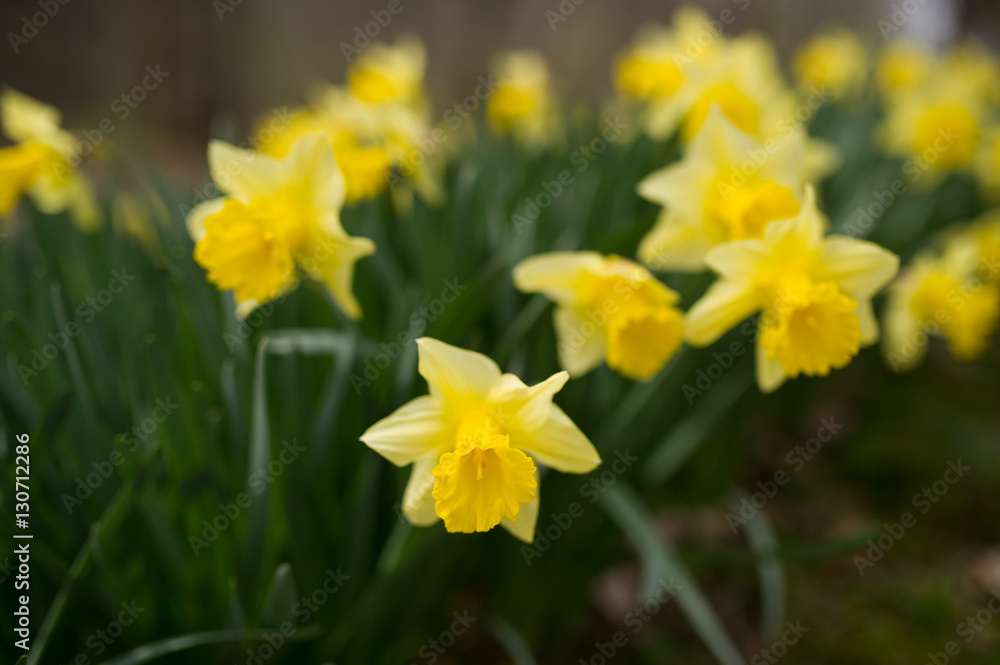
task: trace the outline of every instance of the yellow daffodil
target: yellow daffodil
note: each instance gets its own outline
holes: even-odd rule
[[[93,231],[100,223],[99,211],[87,183],[75,169],[81,157],[75,152],[77,143],[73,135],[60,128],[61,116],[57,109],[9,89],[0,94],[0,123],[6,136],[17,143],[12,146],[0,149],[0,216],[8,214],[26,192],[38,208],[45,213],[52,214],[68,211],[73,221],[83,231]]]
[[[925,173],[930,177],[924,178],[924,186],[932,184],[944,173],[970,168],[981,148],[981,141],[986,129],[986,106],[978,93],[962,78],[950,76],[944,72],[910,92],[896,95],[888,100],[886,117],[881,130],[881,140],[885,150],[915,162],[915,173]]]
[[[783,131],[782,119],[788,120],[795,106],[793,93],[784,85],[773,49],[764,39],[753,36],[743,36],[720,45],[718,55],[691,62],[685,69],[684,83],[674,95],[650,103],[646,110],[646,130],[653,138],[662,139],[668,137],[679,128],[681,139],[689,142],[702,128],[712,108],[717,106],[734,125],[748,134],[769,138]]]
[[[676,307],[678,295],[660,282],[641,266],[624,258],[585,252],[553,252],[530,257],[520,262],[513,270],[513,281],[520,291],[530,293],[542,292],[555,302],[554,324],[558,340],[558,353],[561,366],[575,377],[585,374],[605,360],[612,369],[629,378],[646,381],[657,373],[681,346],[684,336],[681,312]]]
[[[773,392],[789,377],[826,375],[833,369],[845,367],[861,348],[878,340],[879,331],[870,300],[893,278],[898,269],[898,257],[875,244],[843,236],[823,237],[826,222],[816,206],[815,194],[809,186],[800,214],[792,219],[773,222],[766,227],[761,238],[728,242],[714,247],[706,256],[706,264],[721,276],[689,310],[684,321],[689,343],[704,347],[753,314],[760,311],[756,359],[757,382],[763,392]]]
[[[1000,103],[1000,60],[980,43],[974,40],[969,40],[953,48],[947,55],[943,64],[948,77],[953,77],[961,80],[981,98],[985,104],[994,105]]]
[[[548,67],[542,55],[533,51],[515,51],[499,57],[495,63],[497,86],[487,103],[487,116],[491,127],[499,134],[509,134],[520,143],[529,148],[549,147],[561,141],[560,128],[552,97]]]
[[[707,14],[701,8],[686,6],[676,11],[670,27],[652,25],[641,27],[633,44],[618,57],[615,68],[616,86],[621,94],[636,100],[654,100],[666,98],[678,92],[685,80],[685,72],[692,63],[706,61],[721,52],[727,41],[724,35],[718,34],[709,27],[713,25]]]
[[[350,89],[357,98],[368,103],[394,102],[420,109],[423,105],[423,81],[426,65],[426,53],[423,45],[417,38],[402,39],[396,45],[374,44],[364,51],[349,67],[347,78]]]
[[[430,394],[412,400],[368,429],[360,440],[397,466],[414,465],[402,500],[402,510],[412,524],[424,527],[442,519],[448,532],[485,532],[500,524],[523,542],[533,542],[539,506],[537,464],[566,473],[587,473],[600,464],[600,457],[588,439],[552,400],[569,378],[563,371],[530,388],[513,374],[502,374],[498,366],[488,357],[426,337],[418,341],[418,371],[428,382]]]
[[[200,204],[189,213],[187,225],[195,244],[195,260],[208,272],[208,279],[220,289],[234,291],[238,316],[245,317],[258,306],[293,289],[298,284],[297,269],[326,286],[338,306],[351,318],[360,318],[361,309],[350,288],[355,261],[374,252],[374,244],[368,238],[349,237],[339,221],[345,186],[328,137],[318,133],[301,136],[282,160],[215,140],[209,145],[208,158],[212,177],[226,196]]]
[[[703,128],[687,148],[682,159],[650,175],[639,184],[638,191],[645,198],[665,207],[655,226],[643,239],[639,249],[639,259],[655,270],[702,270],[705,256],[712,247],[723,242],[761,237],[767,225],[775,220],[792,218],[798,214],[806,180],[807,138],[802,131],[792,131],[782,140],[764,142],[737,129],[719,109],[714,108]]]
[[[897,40],[889,44],[880,54],[875,74],[875,79],[882,94],[888,98],[899,94],[911,92],[927,80],[936,67],[935,56],[928,48],[918,43],[904,40]]]
[[[953,356],[962,361],[973,360],[985,351],[1000,319],[1000,222],[994,220],[956,233],[949,239],[940,255],[932,250],[919,254],[891,287],[885,317],[883,352],[887,364],[895,371],[906,371],[918,365],[926,355],[929,337],[944,337]]]
[[[336,158],[346,181],[346,203],[351,204],[358,201],[377,197],[398,178],[411,182],[426,200],[435,202],[441,199],[438,163],[441,156],[436,150],[429,155],[420,147],[421,141],[435,145],[428,137],[432,130],[421,116],[409,106],[391,101],[372,103],[361,100],[348,87],[328,86],[317,91],[310,106],[296,110],[279,131],[267,133],[269,140],[261,143],[260,150],[275,157],[285,157],[294,142],[302,135],[317,132],[325,133],[331,140]],[[257,134],[263,134],[268,122],[265,118],[259,123],[262,128]]]
[[[861,92],[866,81],[868,64],[867,52],[856,33],[846,29],[841,28],[829,30],[814,37],[800,48],[795,55],[793,69],[799,88],[805,90],[820,88],[829,90],[833,97],[838,99],[855,97]]]

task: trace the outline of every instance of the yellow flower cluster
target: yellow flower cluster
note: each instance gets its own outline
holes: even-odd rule
[[[876,69],[876,80],[887,113],[880,131],[880,140],[885,150],[908,160],[907,172],[924,176],[917,180],[924,187],[932,185],[944,174],[959,171],[976,172],[987,184],[1000,185],[996,175],[1000,167],[1000,145],[994,119],[995,107],[1000,98],[1000,62],[976,43],[965,43],[940,56],[917,44],[902,41],[889,45],[881,55]]]
[[[992,211],[972,225],[949,234],[940,250],[927,249],[915,258],[892,287],[884,318],[886,331],[883,347],[885,361],[893,371],[906,371],[918,365],[926,355],[930,337],[943,337],[947,342],[948,348],[957,359],[967,361],[974,359],[984,352],[1000,321],[1000,211]]]
[[[437,201],[441,197],[437,159],[440,155],[420,152],[417,145],[433,131],[428,122],[428,108],[423,88],[426,57],[423,45],[417,39],[404,39],[394,45],[373,44],[350,64],[345,86],[327,86],[315,91],[309,105],[295,110],[290,122],[257,147],[260,151],[278,158],[288,155],[297,139],[306,134],[320,132],[329,137],[346,183],[346,204],[376,197],[390,186],[394,191],[405,182],[410,182],[428,201]]]
[[[647,174],[636,187],[639,197],[657,206],[657,218],[635,248],[638,261],[589,250],[547,251],[520,259],[510,275],[517,290],[551,299],[560,373],[530,387],[485,356],[429,338],[418,339],[418,369],[430,390],[369,427],[360,440],[394,464],[413,466],[402,504],[406,517],[417,526],[442,521],[449,532],[482,532],[501,525],[523,541],[532,541],[538,515],[540,467],[585,474],[601,463],[594,445],[552,400],[567,382],[605,365],[626,378],[644,382],[658,375],[684,345],[708,346],[745,320],[752,319],[757,385],[769,393],[792,377],[828,375],[881,338],[872,300],[898,276],[899,257],[875,243],[830,232],[816,188],[840,163],[839,150],[807,134],[807,124],[819,107],[831,100],[856,105],[876,88],[886,114],[878,137],[886,151],[923,162],[922,172],[969,171],[1000,191],[1000,132],[991,118],[1000,99],[1000,64],[983,49],[968,42],[940,56],[918,45],[899,41],[882,50],[869,77],[869,54],[858,36],[842,28],[823,31],[797,49],[791,68],[794,85],[783,76],[771,42],[754,34],[730,38],[699,9],[680,9],[671,26],[644,28],[613,65],[618,104],[633,112],[647,138],[679,148],[680,158]],[[267,139],[246,150],[217,140],[208,145],[208,167],[223,196],[195,206],[186,219],[196,261],[216,288],[233,293],[238,317],[291,291],[304,276],[321,284],[347,319],[359,319],[362,310],[352,288],[355,263],[376,250],[371,239],[348,235],[340,219],[344,206],[392,191],[395,196],[414,189],[430,202],[442,199],[442,151],[430,154],[418,148],[433,134],[424,86],[426,51],[416,39],[369,46],[349,65],[345,85],[323,87],[280,128],[268,123]],[[930,336],[944,337],[954,357],[967,361],[982,353],[1000,322],[1000,211],[996,211],[918,255],[889,289],[882,344],[886,362],[897,371],[912,368],[924,357]],[[71,161],[74,145],[55,110],[9,90],[0,99],[2,130],[16,144],[0,150],[0,214],[7,214],[25,193],[45,212],[69,211],[81,226],[91,227],[98,216],[92,195]],[[537,52],[515,51],[498,58],[485,114],[489,129],[529,151],[559,148],[565,137],[547,64]],[[698,273],[708,270],[716,277],[701,297],[688,304],[652,272]],[[154,247],[156,238],[143,234],[136,202],[120,199],[120,224]]]
[[[94,230],[100,222],[100,216],[92,194],[86,182],[75,170],[81,159],[76,151],[77,141],[71,134],[60,127],[61,115],[58,110],[8,88],[0,96],[0,124],[4,134],[16,144],[0,150],[0,216],[7,216],[26,192],[38,208],[49,215],[67,211],[80,229],[87,231]]]

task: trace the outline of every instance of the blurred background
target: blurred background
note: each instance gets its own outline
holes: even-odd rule
[[[0,49],[0,81],[65,110],[69,127],[89,127],[108,115],[112,102],[143,79],[145,66],[159,66],[171,75],[163,88],[153,92],[117,131],[120,135],[138,133],[161,162],[187,168],[203,165],[204,146],[214,122],[236,122],[244,128],[270,106],[302,103],[305,89],[317,81],[342,81],[347,62],[340,44],[353,42],[358,28],[373,20],[371,12],[385,10],[388,0],[325,2],[313,0],[155,0],[138,3],[125,0],[69,1],[26,44]],[[564,2],[575,9],[562,21],[552,22],[545,11],[558,12],[561,0],[508,0],[457,3],[449,0],[401,0],[402,11],[378,32],[377,40],[393,40],[410,32],[422,36],[428,51],[428,86],[440,108],[464,98],[479,76],[489,72],[491,55],[503,49],[532,47],[544,53],[551,63],[559,92],[574,99],[602,98],[610,93],[612,59],[632,38],[637,27],[648,21],[667,23],[680,2],[639,0]],[[846,0],[834,3],[817,0],[707,0],[699,3],[714,16],[727,7],[735,9],[736,20],[725,29],[731,34],[757,29],[767,33],[786,57],[798,42],[824,24],[835,22],[856,29],[873,47],[885,41],[878,21],[891,19],[894,7],[908,5],[904,0]],[[908,0],[919,7],[891,37],[907,35],[942,45],[964,31],[994,46],[1000,41],[1000,4],[991,0]],[[0,6],[0,17],[6,33],[22,31],[24,19],[39,11],[38,0],[8,0]]]

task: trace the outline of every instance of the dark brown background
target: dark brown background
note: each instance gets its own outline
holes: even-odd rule
[[[245,132],[249,122],[270,105],[301,102],[304,89],[317,80],[341,81],[346,62],[339,43],[353,40],[355,27],[373,19],[369,12],[386,8],[388,0],[325,2],[318,0],[244,0],[221,16],[216,6],[228,0],[71,0],[15,54],[7,35],[22,30],[23,18],[39,12],[39,0],[3,0],[0,11],[4,39],[0,47],[0,81],[63,108],[71,128],[95,127],[106,115],[115,119],[117,139],[140,140],[167,163],[201,159],[206,138],[221,125]],[[559,6],[559,0],[400,0],[404,8],[378,36],[382,40],[413,32],[424,38],[429,54],[428,84],[439,106],[449,106],[474,88],[476,77],[489,71],[489,55],[502,48],[531,46],[541,50],[551,59],[561,93],[582,97],[601,97],[609,92],[611,60],[643,21],[667,21],[678,2],[643,0],[586,0],[553,32],[544,13]],[[784,54],[816,28],[832,20],[855,27],[874,45],[883,41],[877,24],[905,0],[706,0],[700,4],[716,17],[726,7],[734,8],[737,19],[728,30],[765,29]],[[947,35],[949,23],[937,10],[943,6],[963,26],[994,45],[1000,40],[1000,4],[993,0],[907,0],[922,5],[906,28]],[[146,65],[158,65],[171,76],[126,120],[120,122],[109,109],[112,102],[142,79]]]

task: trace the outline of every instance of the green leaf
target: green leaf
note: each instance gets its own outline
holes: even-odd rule
[[[726,632],[722,623],[698,586],[693,576],[671,545],[658,533],[652,518],[643,504],[623,479],[619,479],[601,498],[601,505],[638,550],[646,570],[647,579],[659,579],[668,582],[675,591],[674,598],[702,641],[722,665],[745,665],[743,658]]]

